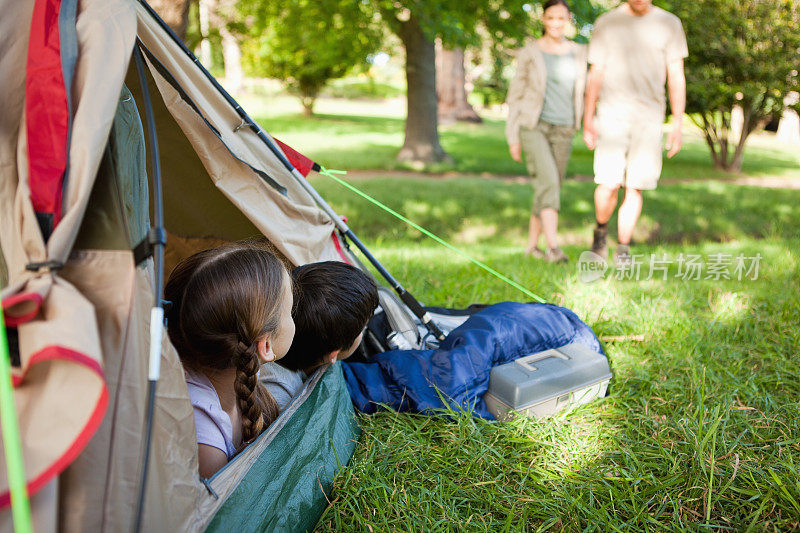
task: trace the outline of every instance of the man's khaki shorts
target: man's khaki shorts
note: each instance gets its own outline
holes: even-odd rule
[[[663,122],[641,121],[643,122],[615,120],[608,117],[598,117],[596,121],[597,141],[594,153],[594,165],[595,183],[613,187],[620,186],[644,190],[655,189],[661,172],[662,164],[662,150]]]

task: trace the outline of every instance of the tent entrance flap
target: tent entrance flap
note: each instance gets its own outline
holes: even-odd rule
[[[148,70],[147,76],[161,156],[162,172],[164,176],[164,199],[165,225],[171,234],[192,238],[211,237],[221,242],[239,240],[261,235],[261,233],[247,217],[229,201],[215,185],[202,162],[181,128],[173,118],[156,86],[151,74]],[[143,100],[136,76],[135,67],[131,63],[126,78],[126,83],[138,104]],[[148,157],[147,170],[149,176],[152,172]]]
[[[326,369],[307,397],[303,398],[302,394],[287,407],[287,411],[296,408],[265,450],[250,464],[247,472],[217,511],[207,528],[207,532],[229,532],[233,523],[239,531],[311,531],[331,499],[331,485],[336,472],[347,464],[353,454],[360,432],[340,364],[334,364]],[[217,477],[210,479],[210,487],[214,488]],[[239,468],[235,461],[225,468]]]

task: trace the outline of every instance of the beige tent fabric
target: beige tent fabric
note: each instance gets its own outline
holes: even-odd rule
[[[20,421],[25,467],[31,493],[35,493],[70,463],[84,447],[101,421],[108,399],[102,372],[99,335],[96,328],[94,308],[71,284],[46,269],[35,272],[25,271],[25,264],[46,259],[65,260],[83,214],[113,116],[128,54],[135,32],[133,6],[120,2],[96,0],[80,4],[77,24],[79,52],[73,89],[74,115],[68,193],[64,201],[65,217],[52,235],[47,254],[31,205],[27,183],[26,136],[23,108],[27,34],[30,28],[32,2],[13,2],[4,4],[1,33],[12,38],[14,42],[3,41],[1,72],[4,98],[12,104],[3,113],[3,126],[0,132],[0,150],[3,155],[0,179],[0,237],[9,272],[9,285],[0,294],[6,303],[26,294],[36,295],[6,309],[11,319],[38,309],[38,313],[30,320],[18,326],[21,367],[15,369],[15,403]],[[8,492],[4,460],[0,465],[0,494]],[[112,95],[108,88],[116,86]]]
[[[95,326],[93,306],[68,283],[56,276],[49,280],[42,278],[32,279],[27,286],[35,293],[38,285],[48,285],[48,294],[36,318],[18,326],[20,353],[24,369],[15,372],[15,380],[22,379],[15,387],[15,403],[19,419],[26,473],[32,493],[37,491],[70,463],[84,447],[99,425],[106,407],[108,399],[99,358],[99,337]],[[3,460],[0,464],[0,494],[8,491],[6,465]],[[81,327],[76,327],[76,319],[80,319]]]
[[[17,161],[18,139],[22,123],[24,99],[24,77],[20,73],[25,71],[28,36],[34,3],[11,0],[0,0],[0,9],[3,15],[0,19],[0,92],[2,96],[2,112],[0,112],[0,242],[7,267],[7,283],[22,271],[26,262],[23,240],[18,231],[12,229],[20,226],[22,216],[15,210],[18,176]],[[43,244],[40,237],[37,250],[39,259],[44,256]],[[33,217],[32,208],[26,216]]]
[[[2,249],[0,245],[0,290],[8,284],[8,274]]]
[[[57,533],[57,516],[58,478],[56,478],[34,495],[30,497],[30,503],[33,531],[36,533]],[[0,532],[14,532],[12,514],[10,508],[7,508],[0,511]]]
[[[131,251],[78,251],[61,274],[70,281],[96,306],[106,368],[106,380],[111,400],[103,424],[84,452],[62,476],[60,525],[63,532],[128,530],[134,521],[143,445],[147,379],[149,312],[152,305],[152,272],[143,267],[135,268]],[[199,480],[193,416],[182,369],[176,353],[165,336],[162,352],[162,375],[157,387],[155,423],[152,444],[144,525],[144,531],[197,531],[194,514],[198,498],[206,492]]]
[[[222,137],[224,145],[196,113],[151,65],[151,72],[169,110],[195,149],[216,186],[226,195],[281,252],[295,264],[303,264],[314,261],[338,258],[331,237],[333,224],[289,173],[271,153],[265,153],[264,143],[248,128],[233,131],[242,122],[236,113],[179,47],[167,37],[165,33],[141,6],[137,6],[139,13],[139,37],[151,53],[170,71],[182,88]],[[263,171],[288,190],[288,195],[284,196],[258,177],[249,167],[228,153],[228,148],[248,164]],[[187,179],[187,188],[192,183]]]

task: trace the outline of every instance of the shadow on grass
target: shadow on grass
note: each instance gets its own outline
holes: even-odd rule
[[[651,245],[678,243],[694,245],[703,242],[726,242],[743,238],[781,237],[790,238],[800,234],[797,222],[800,218],[800,192],[793,190],[765,189],[710,182],[667,184],[645,194],[643,214],[634,237],[635,243]],[[441,237],[456,244],[523,244],[526,235],[532,191],[529,185],[478,179],[421,180],[408,178],[378,178],[354,182],[357,187]],[[360,236],[387,241],[423,241],[427,239],[415,230],[324,177],[318,177],[312,181],[338,212],[349,217],[351,226]],[[567,180],[562,191],[559,231],[567,242],[581,243],[590,239],[594,219],[593,184]],[[616,222],[613,218],[610,224],[613,237]]]
[[[345,115],[317,114],[312,117],[307,117],[301,114],[288,114],[268,117],[257,117],[256,120],[269,131],[277,133],[299,133],[319,131],[327,131],[350,134],[387,133],[403,132],[405,120],[393,118],[357,115]]]
[[[347,169],[392,169],[405,168],[394,159],[403,143],[405,119],[363,115],[323,114],[309,118],[299,114],[279,114],[258,117],[259,122],[275,136],[283,137],[295,144],[298,149],[327,166],[336,166]],[[519,175],[526,173],[524,165],[514,162],[509,156],[504,131],[505,121],[487,120],[483,124],[458,123],[440,126],[440,140],[443,147],[455,160],[453,164],[433,164],[427,170],[434,172],[455,171],[480,174]],[[662,176],[668,179],[733,179],[741,176],[715,169],[712,164],[708,148],[702,139],[694,135],[686,135],[683,149],[674,159],[664,160]],[[754,176],[781,176],[797,170],[800,158],[786,149],[759,146],[750,146],[745,155],[743,173]],[[583,144],[580,134],[576,134],[573,144],[573,154],[567,171],[568,175],[592,175],[593,154]],[[375,136],[382,139],[376,143]]]

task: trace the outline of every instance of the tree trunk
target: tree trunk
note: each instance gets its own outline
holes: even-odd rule
[[[403,43],[406,53],[407,99],[407,114],[404,144],[398,155],[398,160],[416,162],[421,164],[438,162],[450,159],[441,146],[438,135],[437,104],[435,73],[435,52],[434,43],[426,38],[413,13],[409,20],[400,22],[398,34]]]
[[[227,90],[234,94],[238,93],[241,88],[243,80],[243,72],[241,64],[241,52],[239,44],[234,36],[223,23],[219,29],[222,40],[222,44],[225,75],[225,85]]]
[[[176,34],[181,40],[185,40],[188,23],[190,0],[149,0],[149,4]]]
[[[212,55],[211,44],[209,40],[210,22],[210,12],[212,8],[209,4],[213,0],[199,0],[198,10],[199,12],[199,20],[201,37],[200,48],[200,61],[207,69],[211,67],[212,59]]]
[[[729,169],[731,172],[741,172],[743,161],[743,155],[746,141],[749,135],[756,129],[758,123],[751,107],[743,110],[741,130],[739,137]]]
[[[729,167],[729,143],[731,128],[731,123],[732,113],[724,109],[720,109],[721,121],[720,131],[718,135],[720,149],[719,151],[723,168],[727,170]]]
[[[316,98],[316,96],[310,96],[304,95],[299,98],[303,107],[303,112],[304,116],[309,117],[315,116],[313,110]]]
[[[438,45],[437,50],[437,58],[436,81],[438,97],[438,117],[442,122],[465,121],[481,123],[481,119],[467,100],[466,85],[466,74],[464,66],[464,52],[462,48],[447,49]]]
[[[785,108],[783,111],[776,134],[776,139],[787,144],[800,144],[800,117],[797,112],[789,108]]]

